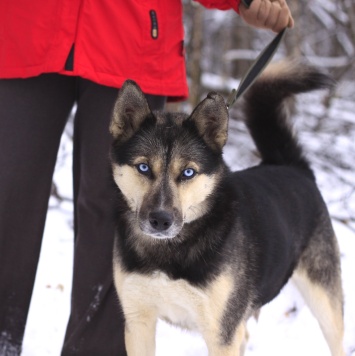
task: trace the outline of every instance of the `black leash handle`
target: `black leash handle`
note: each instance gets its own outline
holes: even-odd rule
[[[246,8],[249,8],[253,0],[241,0],[241,1]]]
[[[270,43],[265,48],[259,55],[252,64],[248,71],[241,81],[237,90],[233,89],[228,98],[226,104],[228,110],[235,102],[254,82],[263,71],[272,58],[283,38],[286,32],[286,28],[279,33],[278,33]]]

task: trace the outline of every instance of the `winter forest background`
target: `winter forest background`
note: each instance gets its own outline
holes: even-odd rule
[[[296,27],[289,31],[275,56],[276,60],[291,56],[299,57],[331,74],[337,84],[333,90],[316,92],[299,96],[293,108],[295,127],[309,159],[315,171],[320,188],[328,205],[339,240],[342,257],[343,279],[345,294],[345,347],[347,356],[355,355],[355,217],[355,97],[355,0],[288,0],[295,19]],[[58,158],[39,269],[25,338],[23,356],[55,356],[59,354],[69,310],[72,261],[72,199],[71,184],[72,118],[66,126]],[[168,105],[168,109],[190,111],[209,91],[214,90],[227,97],[231,89],[237,87],[240,79],[260,52],[275,35],[270,32],[248,28],[233,11],[208,10],[189,0],[184,0],[185,39],[187,66],[191,96],[187,102]],[[262,311],[259,322],[250,325],[251,338],[246,355],[294,355],[317,356],[330,355],[318,327],[294,288],[287,286],[279,297]],[[240,115],[237,102],[230,111],[231,118],[229,140],[225,150],[226,160],[233,169],[241,169],[257,163],[258,158]],[[202,341],[195,335],[186,335],[169,330],[166,325],[160,325],[158,336],[158,355],[206,355],[207,351]]]
[[[332,190],[341,185],[342,192],[337,191],[335,196],[329,197],[328,203],[332,211],[332,217],[347,225],[350,229],[355,230],[355,176],[354,172],[355,154],[354,138],[355,130],[355,0],[287,0],[296,22],[295,29],[289,30],[274,59],[289,57],[301,58],[329,73],[335,80],[337,84],[333,90],[315,95],[302,95],[294,109],[296,115],[295,124],[315,169],[324,172],[327,182],[327,189]],[[231,11],[214,11],[208,10],[187,0],[185,7],[187,58],[188,75],[190,79],[190,94],[189,103],[193,107],[211,90],[215,90],[227,97],[231,89],[239,84],[234,80],[242,77],[252,62],[274,36],[270,31],[256,30],[245,25],[242,20]],[[231,112],[231,118],[236,120],[231,125],[231,135],[236,134],[236,143],[238,147],[238,155],[235,159],[236,168],[247,166],[255,161],[254,149],[243,141],[250,139],[238,114],[237,103]],[[331,207],[342,205],[341,213]],[[246,151],[240,151],[245,144]]]

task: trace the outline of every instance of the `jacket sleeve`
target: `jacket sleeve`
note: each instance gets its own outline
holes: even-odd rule
[[[239,5],[241,1],[242,0],[193,0],[202,4],[204,7],[212,9],[227,10],[234,9],[238,14],[239,12]]]

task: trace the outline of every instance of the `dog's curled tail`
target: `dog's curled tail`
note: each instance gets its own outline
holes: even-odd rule
[[[306,170],[312,177],[313,175],[310,166],[303,154],[302,149],[293,133],[293,129],[288,117],[287,99],[291,98],[294,94],[306,92],[313,90],[332,87],[334,83],[332,79],[315,68],[295,61],[286,61],[270,65],[264,73],[253,85],[244,96],[244,111],[246,118],[246,123],[256,145],[261,155],[263,164],[283,165],[294,166]]]

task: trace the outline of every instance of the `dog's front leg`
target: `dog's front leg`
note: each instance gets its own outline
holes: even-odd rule
[[[154,316],[150,315],[143,315],[145,316],[140,316],[133,319],[126,319],[125,328],[125,339],[127,355],[130,356],[155,356],[155,342],[156,326],[157,320]]]
[[[243,356],[245,348],[246,340],[246,329],[245,324],[243,321],[237,328],[232,339],[233,340],[224,340],[223,334],[221,335],[220,331],[208,333],[210,335],[205,335],[205,338],[209,352],[209,356]]]

